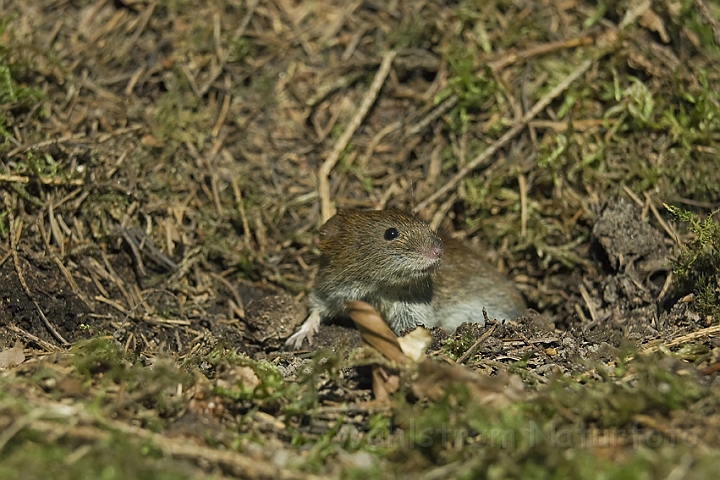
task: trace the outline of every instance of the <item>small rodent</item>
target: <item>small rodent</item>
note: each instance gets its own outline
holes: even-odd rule
[[[287,340],[286,346],[299,348],[305,339],[310,343],[321,321],[343,315],[347,300],[362,300],[372,305],[396,334],[418,324],[428,327],[438,326],[451,333],[462,323],[484,323],[482,308],[486,308],[489,318],[502,320],[518,318],[526,307],[524,299],[512,282],[505,278],[470,249],[448,236],[440,236],[425,223],[408,214],[393,210],[364,211],[360,210],[342,210],[325,223],[319,231],[320,266],[309,300],[310,314],[299,330]]]

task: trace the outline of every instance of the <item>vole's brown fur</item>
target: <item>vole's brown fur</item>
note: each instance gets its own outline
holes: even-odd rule
[[[344,210],[335,215],[320,228],[319,244],[322,254],[320,267],[310,298],[310,315],[298,332],[288,339],[288,345],[298,348],[305,338],[311,339],[321,320],[342,315],[348,300],[363,300],[374,306],[396,334],[414,325],[439,326],[451,332],[462,322],[484,323],[482,308],[486,308],[490,318],[505,319],[516,319],[525,307],[524,300],[512,283],[503,277],[468,248],[452,238],[439,236],[425,223],[403,212],[390,210],[376,211]]]

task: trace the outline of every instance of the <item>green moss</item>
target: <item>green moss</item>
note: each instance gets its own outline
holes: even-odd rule
[[[665,208],[679,220],[688,224],[688,229],[695,235],[687,244],[682,246],[681,252],[674,262],[674,272],[676,276],[676,286],[680,292],[692,291],[695,295],[695,301],[693,305],[701,315],[710,315],[717,322],[720,318],[720,224],[713,217],[718,211],[714,212],[702,220],[697,214],[669,205],[665,204]]]
[[[288,389],[293,388],[291,384],[286,384],[277,367],[265,361],[253,360],[246,356],[237,354],[231,351],[227,351],[221,348],[216,348],[202,360],[214,366],[216,372],[221,372],[226,369],[234,367],[250,367],[258,379],[257,385],[251,386],[243,384],[242,380],[226,387],[216,387],[214,393],[218,395],[236,400],[253,400],[258,406],[273,406],[287,397]]]
[[[254,58],[258,56],[258,49],[255,43],[248,38],[244,37],[236,39],[230,39],[228,43],[228,63],[241,61],[247,57]]]
[[[690,145],[696,143],[707,145],[715,142],[713,134],[720,128],[720,95],[710,84],[707,71],[698,71],[697,83],[689,83],[687,79],[676,75],[675,82],[674,94],[665,98],[662,107],[662,116],[657,120],[659,128],[668,128],[674,139],[684,145]]]
[[[84,380],[85,385],[96,384],[99,388],[95,403],[101,406],[104,402],[104,390],[113,385],[123,385],[124,391],[130,394],[134,392],[147,392],[138,399],[138,408],[147,408],[150,415],[146,417],[146,421],[161,425],[158,415],[164,416],[180,407],[182,399],[175,396],[168,396],[165,392],[175,392],[179,383],[187,383],[190,379],[188,375],[174,367],[170,362],[162,359],[156,359],[153,368],[149,368],[134,354],[122,351],[113,341],[101,337],[85,342],[80,342],[74,345],[71,350],[73,354],[72,360],[77,376]]]
[[[469,113],[482,107],[493,108],[491,102],[497,90],[497,85],[490,72],[489,67],[482,68],[477,72],[475,57],[475,49],[459,42],[451,42],[450,46],[445,54],[445,58],[452,74],[448,80],[448,86],[436,95],[434,101],[437,105],[454,94],[458,97],[458,101],[450,113],[451,122],[450,126],[453,131],[461,133],[467,130],[469,123]]]
[[[437,31],[432,21],[427,19],[422,16],[422,12],[411,11],[404,15],[400,23],[396,28],[389,32],[387,40],[393,49],[400,50],[407,48],[430,48],[430,42],[433,42]]]
[[[39,90],[31,88],[21,87],[13,77],[12,71],[6,62],[7,60],[0,51],[0,103],[5,103],[14,102],[28,105],[42,99],[42,94]],[[2,35],[1,30],[0,35]]]
[[[467,330],[461,335],[448,338],[443,344],[441,351],[453,360],[457,360],[459,358],[475,343],[476,339],[472,331]]]
[[[687,408],[700,398],[712,395],[708,389],[700,385],[697,379],[692,375],[676,373],[670,368],[674,360],[658,355],[635,355],[632,363],[626,364],[620,357],[616,372],[608,372],[600,366],[595,371],[601,376],[601,380],[579,377],[573,379],[567,378],[553,384],[549,395],[553,401],[548,404],[561,405],[571,411],[580,421],[601,422],[602,427],[627,427],[636,414],[656,414],[667,415],[673,411]],[[634,377],[631,382],[618,381],[618,379],[630,374]]]
[[[679,2],[680,10],[679,14],[676,19],[674,15],[669,16],[676,21],[672,24],[668,25],[670,31],[676,38],[679,34],[679,28],[683,27],[694,33],[697,37],[700,43],[701,48],[710,53],[714,54],[718,54],[718,47],[714,39],[712,28],[700,14],[695,4],[692,0],[683,0]],[[719,13],[716,2],[707,2],[707,5],[713,15],[717,18]]]
[[[0,238],[5,239],[7,239],[9,234],[9,226],[7,223],[7,219],[8,213],[7,211],[3,211],[1,212],[0,213]]]
[[[8,16],[0,19],[0,38],[9,39],[9,41],[0,42],[0,102],[7,110],[0,110],[0,135],[3,141],[1,148],[10,134],[5,127],[8,119],[8,113],[15,113],[26,110],[34,104],[44,98],[42,91],[37,88],[21,84],[18,80],[20,71],[28,67],[23,61],[18,59],[15,53],[24,53],[19,57],[24,58],[26,53],[30,50],[27,45],[19,43],[13,31],[8,31],[9,24],[15,20],[15,16]]]
[[[348,366],[347,362],[342,361],[343,353],[322,349],[315,353],[312,359],[303,369],[296,382],[286,382],[276,366],[263,360],[254,360],[244,355],[237,354],[233,351],[219,346],[206,356],[186,360],[185,366],[198,365],[202,363],[210,365],[216,376],[237,367],[246,367],[252,369],[258,381],[256,385],[244,385],[241,380],[226,386],[216,388],[214,393],[218,395],[247,403],[237,408],[246,412],[256,408],[276,413],[283,412],[289,420],[293,415],[306,415],[317,406],[319,399],[318,385],[322,383],[321,377],[342,383],[338,374],[340,369]]]
[[[131,197],[119,191],[113,190],[107,190],[90,194],[85,202],[81,203],[80,210],[84,218],[88,219],[88,225],[94,238],[98,240],[106,240],[109,235],[113,237],[117,235],[117,231],[116,222],[120,222],[123,218],[132,200]]]
[[[9,16],[0,19],[0,37],[7,35],[12,41],[0,44],[0,103],[33,101],[38,101],[42,96],[41,91],[35,88],[30,88],[19,85],[16,79],[13,71],[15,67],[24,67],[24,64],[18,64],[10,63],[10,57],[14,49],[23,47],[16,44],[16,38],[13,32],[9,32],[7,27],[11,22],[15,20],[15,16]]]
[[[714,391],[700,385],[697,378],[667,364],[676,361],[659,354],[651,356],[636,355],[630,364],[620,359],[615,371],[597,369],[598,376],[577,375],[550,380],[549,387],[540,389],[536,397],[501,408],[492,407],[479,402],[462,386],[449,388],[443,398],[436,402],[407,403],[404,398],[398,398],[394,415],[397,430],[392,457],[411,459],[419,455],[432,465],[444,465],[445,476],[453,478],[635,478],[639,475],[653,476],[671,471],[677,459],[690,453],[697,439],[684,430],[657,432],[635,423],[638,414],[669,419],[673,411],[689,409],[699,400],[716,404]],[[630,443],[637,448],[621,461],[609,461],[595,455],[596,449],[619,447]],[[719,466],[720,458],[714,453],[704,459],[710,465]],[[705,475],[713,470],[705,465],[699,471]]]
[[[187,10],[195,6],[193,1],[186,0],[160,0],[159,5],[169,10],[170,11],[180,15],[187,14]]]
[[[19,479],[28,480],[52,478],[58,480],[124,480],[128,479],[149,480],[175,480],[197,478],[192,473],[195,469],[186,462],[162,456],[156,449],[142,442],[132,441],[119,434],[109,436],[105,439],[86,443],[79,450],[71,436],[53,434],[52,436],[35,435],[30,431],[24,431],[17,435],[0,453],[0,479]]]
[[[643,129],[654,116],[655,110],[655,101],[652,93],[646,84],[637,78],[631,76],[626,79],[630,82],[622,91],[617,91],[615,97],[617,104],[605,111],[604,119],[612,118],[618,116],[620,120],[618,122],[619,126],[627,117],[636,122],[635,128]]]
[[[185,77],[177,70],[166,82],[166,87],[168,91],[161,95],[157,103],[157,108],[154,115],[154,123],[153,134],[158,141],[165,144],[164,151],[167,155],[174,153],[179,146],[187,142],[194,144],[201,150],[212,129],[214,114],[193,92]]]

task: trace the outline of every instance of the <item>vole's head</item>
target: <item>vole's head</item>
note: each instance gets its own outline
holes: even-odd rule
[[[397,285],[402,285],[425,279],[438,267],[443,251],[443,244],[438,235],[425,223],[408,214],[394,210],[369,211],[353,210],[341,210],[320,228],[319,243],[320,249],[324,256],[325,268],[331,269],[330,276],[352,280],[366,281]]]

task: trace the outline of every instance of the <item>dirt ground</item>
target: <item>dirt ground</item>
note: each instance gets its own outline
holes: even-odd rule
[[[707,238],[690,264],[702,288],[679,265],[703,236],[671,211],[673,205],[699,216],[711,236],[712,213],[720,207],[720,170],[716,158],[720,132],[720,94],[713,89],[720,77],[720,7],[702,2],[563,2],[520,0],[481,2],[228,0],[223,2],[145,1],[44,2],[0,0],[0,184],[3,206],[0,224],[0,478],[355,478],[368,475],[432,478],[712,478],[720,464],[720,328],[717,324],[720,232]],[[312,347],[291,353],[283,344],[307,315],[306,297],[318,268],[317,229],[335,208],[396,208],[409,211],[470,245],[517,284],[530,306],[522,317],[506,324],[465,325],[452,335],[432,328],[426,362],[398,366],[386,349],[367,345],[351,321],[322,326]]]

